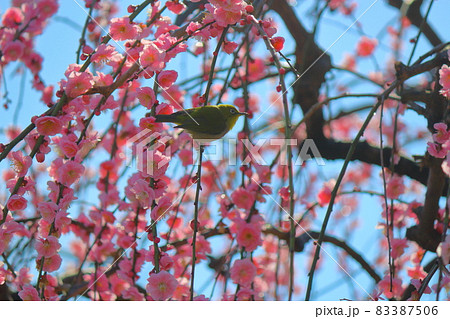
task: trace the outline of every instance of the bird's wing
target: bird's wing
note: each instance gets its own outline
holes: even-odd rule
[[[182,128],[191,131],[208,134],[219,134],[225,131],[226,127],[225,121],[221,112],[217,107],[211,106],[207,106],[200,108],[195,108],[186,110],[189,115],[182,111],[177,112],[177,121],[174,123],[179,124],[176,128]]]

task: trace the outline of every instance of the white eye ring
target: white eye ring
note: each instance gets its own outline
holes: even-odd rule
[[[235,109],[231,109],[230,112],[230,113],[235,114],[236,114],[236,110]]]

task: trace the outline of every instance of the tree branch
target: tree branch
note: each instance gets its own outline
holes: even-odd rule
[[[421,6],[424,0],[417,0],[412,2],[412,3],[407,10],[406,17],[410,20],[412,24],[418,28],[420,28],[423,22],[423,17],[420,11]],[[425,36],[432,45],[436,46],[442,43],[442,41],[433,29],[428,23],[429,22],[424,22],[422,27],[422,31]],[[404,1],[400,0],[388,0],[388,4],[398,9],[402,7]]]

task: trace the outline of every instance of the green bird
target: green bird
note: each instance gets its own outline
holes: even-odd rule
[[[244,112],[239,112],[235,106],[231,105],[222,104],[220,105],[211,105],[183,110],[167,115],[156,115],[156,122],[166,122],[178,124],[174,128],[182,128],[192,135],[193,139],[205,139],[216,140],[222,138],[228,131],[232,129],[240,116],[248,114]]]

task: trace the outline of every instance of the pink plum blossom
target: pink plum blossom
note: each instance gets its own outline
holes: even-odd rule
[[[249,191],[244,188],[241,187],[237,189],[231,194],[231,197],[235,205],[240,208],[247,210],[249,210],[252,206],[256,198],[254,193]]]
[[[256,275],[256,266],[248,259],[244,259],[240,260],[236,260],[230,270],[230,275],[233,282],[240,285],[244,287],[249,287],[253,281]]]
[[[183,166],[193,165],[193,152],[189,149],[183,149],[181,150],[180,150],[179,154],[178,154]]]
[[[13,41],[5,44],[2,49],[3,57],[2,56],[2,61],[7,62],[15,61],[21,58],[25,49],[25,47],[23,43],[18,41]]]
[[[270,41],[275,50],[278,52],[282,50],[285,42],[285,39],[282,37],[275,37],[270,40]]]
[[[33,276],[30,272],[29,268],[25,267],[22,267],[19,271],[16,278],[15,285],[19,290],[22,287],[31,283]]]
[[[223,50],[228,54],[230,54],[234,52],[238,46],[239,45],[235,42],[231,41],[225,41],[223,45]]]
[[[406,186],[405,188],[404,182],[402,177],[397,175],[395,175],[391,177],[387,183],[386,188],[386,194],[388,198],[393,199],[397,199],[400,195],[404,193]]]
[[[65,88],[66,93],[69,98],[74,98],[83,94],[93,87],[94,81],[92,74],[89,72],[79,72],[73,71],[67,75],[67,82]]]
[[[344,5],[346,0],[330,0],[328,4],[328,5],[330,8],[330,9],[334,10],[338,8],[339,7]]]
[[[317,201],[320,206],[324,206],[328,204],[330,202],[333,188],[334,188],[335,182],[335,180],[333,179],[324,183],[322,188],[318,193],[317,197],[318,199]]]
[[[150,277],[147,279],[148,283],[146,287],[146,290],[154,300],[166,300],[172,296],[178,286],[178,282],[175,277],[166,271],[163,270],[158,273],[150,274]]]
[[[154,92],[152,88],[148,87],[143,87],[136,89],[137,97],[142,105],[148,109],[151,109],[154,104],[156,101],[156,97]]]
[[[114,57],[117,53],[115,49],[112,45],[102,44],[100,44],[93,55],[91,56],[91,60],[92,62],[101,63],[109,61],[114,59]]]
[[[2,17],[2,24],[4,27],[11,28],[18,28],[19,26],[23,21],[24,17],[23,13],[19,8],[15,7],[11,7],[7,9],[6,10]]]
[[[125,193],[127,197],[130,201],[135,203],[139,205],[143,208],[147,208],[151,206],[155,197],[154,190],[150,187],[148,182],[142,179],[138,179],[130,185],[125,189]]]
[[[48,18],[52,16],[58,11],[59,7],[57,0],[41,0],[37,2],[37,8],[40,14],[40,19],[44,19]]]
[[[24,156],[22,152],[21,151],[11,152],[12,160],[13,158],[14,171],[17,173],[18,177],[24,177],[32,163],[32,159],[28,156]]]
[[[24,301],[39,301],[41,300],[37,291],[32,285],[25,285],[22,290],[18,293],[20,298]]]
[[[152,209],[151,214],[151,218],[156,221],[156,220],[160,220],[162,218],[167,217],[170,215],[168,213],[173,204],[172,205],[172,201],[168,198],[166,197],[162,197],[158,202],[156,206]]]
[[[441,257],[442,260],[444,265],[446,265],[450,264],[450,236],[446,236],[446,240],[445,241],[440,243],[437,249],[437,253],[439,257]]]
[[[56,144],[57,144],[59,148],[66,157],[70,158],[75,157],[79,149],[79,147],[77,143],[76,144],[77,137],[73,134],[69,135],[64,135],[59,139],[58,139]]]
[[[16,194],[10,197],[7,203],[7,206],[8,210],[13,211],[24,210],[27,206],[27,200],[21,196]]]
[[[377,39],[372,39],[365,36],[362,36],[359,42],[358,41],[356,52],[357,50],[357,55],[363,57],[369,56],[372,54],[378,43]]]
[[[237,301],[251,301],[255,294],[255,293],[252,289],[248,288],[241,288],[237,293],[236,298],[237,296]]]
[[[81,164],[74,161],[67,161],[67,162],[60,166],[57,171],[58,175],[58,180],[63,184],[67,186],[69,186],[78,181],[80,177],[81,177],[85,170],[84,166]]]
[[[158,83],[161,87],[166,89],[170,87],[176,80],[178,76],[178,74],[176,71],[172,70],[162,70],[158,75]]]
[[[435,142],[442,144],[443,144],[449,140],[450,138],[450,131],[447,130],[447,125],[444,123],[437,123],[433,126],[437,131],[437,133],[433,134],[433,138]]]
[[[237,243],[247,251],[249,252],[253,251],[262,244],[261,233],[261,222],[258,216],[254,216],[249,224],[244,220],[237,218],[233,220],[235,222],[236,230],[236,237]]]
[[[167,8],[172,12],[176,14],[180,14],[181,13],[186,9],[186,5],[183,3],[177,0],[175,1],[167,1],[166,4]]]
[[[163,123],[157,123],[155,117],[150,116],[148,117],[142,118],[139,122],[139,127],[142,129],[147,129],[156,132],[161,132],[163,129]]]
[[[400,297],[403,292],[402,283],[401,279],[397,278],[393,278],[392,281],[392,292],[390,288],[391,286],[391,282],[390,277],[391,276],[387,275],[377,284],[379,289],[387,298]]]
[[[439,75],[440,75],[439,79],[439,83],[443,88],[445,90],[449,90],[450,88],[450,68],[448,65],[444,64],[439,71]]]
[[[51,202],[42,202],[38,204],[38,210],[40,213],[43,219],[50,223],[52,223],[54,221],[58,207],[55,203]]]
[[[62,122],[59,118],[51,116],[43,116],[43,117],[36,118],[34,122],[37,130],[39,134],[46,136],[52,136],[61,133],[63,124],[62,123]]]
[[[164,67],[165,63],[165,59],[166,53],[162,50],[153,42],[148,42],[144,47],[141,53],[139,58],[140,64],[144,67],[149,71],[154,71],[158,72]]]
[[[48,258],[43,258],[44,261],[43,270],[44,271],[48,272],[52,272],[58,270],[60,267],[62,262],[62,258],[57,254],[54,255]],[[37,265],[40,267],[42,260],[43,259],[38,259],[37,261]]]
[[[242,14],[246,12],[245,11],[246,3],[241,0],[228,0],[224,1],[216,0],[211,0],[210,4],[204,5],[213,15],[218,25],[222,27],[226,27],[228,25],[237,23],[241,18]]]
[[[392,257],[393,258],[395,259],[403,255],[404,251],[408,246],[408,242],[407,239],[402,239],[394,238],[392,239],[391,240],[392,249],[391,253]]]
[[[280,197],[285,201],[288,201],[290,197],[290,192],[288,187],[282,187],[279,192]]]
[[[423,283],[423,281],[419,279],[413,279],[412,278],[411,283],[416,289],[418,292],[421,287]],[[423,292],[425,294],[430,294],[432,292],[430,287],[428,286],[427,285]]]
[[[427,150],[430,154],[431,155],[437,158],[445,158],[447,154],[447,150],[443,148],[440,144],[429,142],[426,144],[428,145]]]
[[[122,40],[126,40],[136,38],[140,30],[139,26],[130,21],[129,17],[124,17],[120,18],[114,18],[111,20],[110,29],[109,31],[113,39],[118,41]]]
[[[38,258],[42,257],[46,257],[46,258],[54,256],[58,251],[61,247],[61,245],[56,237],[52,236],[48,236],[46,239],[42,238],[38,239],[35,244],[35,248],[38,253]]]

